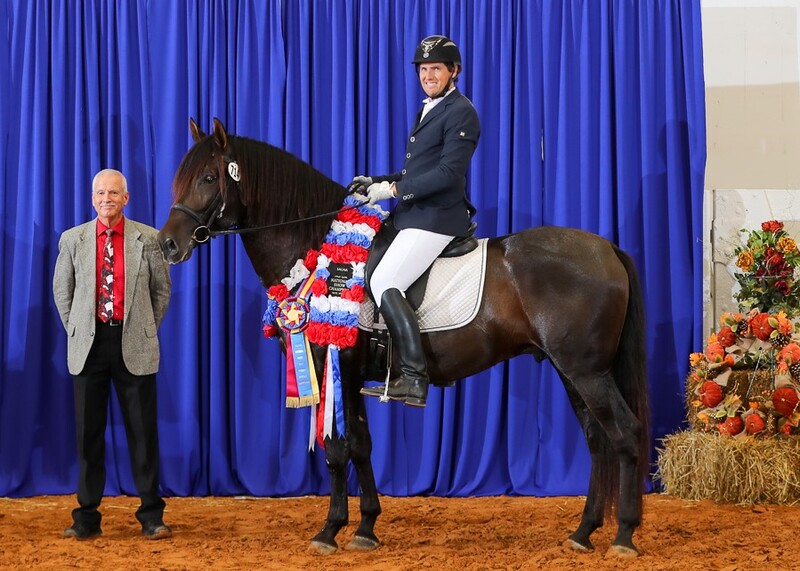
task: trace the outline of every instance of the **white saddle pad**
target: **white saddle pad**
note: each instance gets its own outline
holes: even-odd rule
[[[478,247],[468,254],[454,258],[437,258],[432,267],[423,301],[417,312],[421,332],[432,332],[460,328],[472,321],[477,314],[481,304],[486,268],[487,239],[480,239]],[[373,328],[375,306],[371,299],[364,299],[359,316],[359,328],[369,330]],[[379,322],[378,327],[386,326]]]

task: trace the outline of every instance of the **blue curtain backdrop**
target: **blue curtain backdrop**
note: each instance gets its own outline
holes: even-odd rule
[[[706,153],[700,10],[698,0],[485,0],[246,0],[212,1],[1,0],[0,5],[0,164],[2,375],[0,382],[0,496],[74,493],[77,475],[71,381],[66,369],[66,338],[52,300],[51,283],[60,232],[95,217],[90,200],[92,174],[107,166],[127,174],[131,195],[128,216],[159,228],[168,217],[172,176],[190,144],[189,116],[206,128],[218,116],[233,133],[264,140],[290,151],[342,184],[356,174],[395,172],[403,162],[405,137],[423,96],[410,61],[417,42],[426,35],[444,32],[461,47],[465,65],[458,86],[476,104],[483,132],[468,178],[481,236],[495,236],[538,225],[565,225],[597,232],[633,254],[643,279],[648,317],[647,343],[653,443],[682,426],[682,396],[688,356],[701,343],[701,204]],[[158,381],[163,490],[169,495],[246,494],[274,496],[329,493],[323,452],[306,452],[309,411],[284,409],[284,361],[275,342],[260,337],[260,318],[265,306],[265,295],[238,238],[220,238],[173,270],[173,297],[160,333],[163,355]],[[371,400],[367,406],[375,443],[373,457],[379,490],[392,495],[585,494],[588,480],[589,453],[554,369],[521,356],[446,390],[434,389],[424,412]],[[134,493],[120,411],[113,401],[107,438],[108,494]],[[580,338],[574,340],[576,359],[582,350]]]

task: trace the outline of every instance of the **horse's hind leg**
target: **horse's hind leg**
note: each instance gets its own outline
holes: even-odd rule
[[[326,460],[331,479],[331,492],[328,515],[324,527],[311,541],[311,548],[320,554],[325,555],[331,554],[337,551],[338,545],[335,538],[341,528],[348,523],[347,470],[347,465],[349,454],[347,441],[334,436],[325,439],[325,446]]]
[[[356,398],[361,404],[359,414],[353,416],[348,424],[351,459],[357,475],[360,491],[360,504],[361,520],[352,540],[346,547],[347,550],[354,550],[367,551],[376,549],[380,543],[374,532],[374,527],[381,510],[376,487],[371,459],[372,442],[363,405],[363,398],[359,394]]]
[[[617,504],[618,531],[611,549],[615,554],[623,556],[636,556],[639,552],[632,540],[633,532],[641,523],[641,513],[642,483],[639,479],[638,462],[647,460],[639,457],[639,440],[642,426],[621,395],[611,374],[600,376],[592,376],[577,380],[573,378],[573,388],[579,393],[589,412],[605,433],[613,453],[603,453],[602,439],[598,437],[601,451],[593,461],[592,474],[595,478],[592,483],[598,486],[602,494],[619,494]],[[609,482],[617,482],[617,490],[609,488]],[[599,463],[599,469],[595,472],[595,463]],[[618,478],[612,477],[616,471]]]
[[[617,508],[618,531],[611,548],[612,553],[625,557],[637,556],[639,552],[633,542],[633,533],[641,523],[643,483],[640,479],[639,462],[647,462],[647,458],[640,458],[639,440],[642,426],[617,390],[612,390],[611,417],[601,420],[613,447],[619,452],[619,500]]]
[[[568,540],[571,547],[578,551],[590,551],[595,549],[589,537],[593,532],[603,525],[605,501],[600,484],[601,455],[603,451],[603,443],[607,440],[601,427],[594,419],[580,395],[572,387],[570,382],[562,376],[562,379],[574,411],[580,423],[587,442],[591,457],[591,470],[587,497],[580,523],[578,529],[570,535]]]

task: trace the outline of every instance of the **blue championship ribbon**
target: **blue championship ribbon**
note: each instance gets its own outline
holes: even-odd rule
[[[339,361],[338,349],[331,348],[331,365],[333,369],[334,403],[334,413],[336,421],[337,432],[340,438],[343,438],[346,433],[345,429],[343,401],[342,394],[341,375]]]
[[[306,300],[299,296],[286,298],[278,306],[276,322],[287,334],[287,373],[286,406],[293,408],[316,405],[320,399],[315,370],[313,360],[310,355],[310,346],[304,331],[308,325],[310,312],[308,304]],[[302,287],[300,293],[307,293],[307,287]]]

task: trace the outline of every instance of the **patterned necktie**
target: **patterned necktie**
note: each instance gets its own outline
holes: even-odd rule
[[[114,277],[113,273],[114,261],[114,252],[112,239],[113,229],[106,229],[106,239],[103,252],[103,263],[101,268],[100,277],[101,281],[99,290],[97,315],[99,319],[105,323],[113,318],[114,294],[113,290],[114,286]]]

